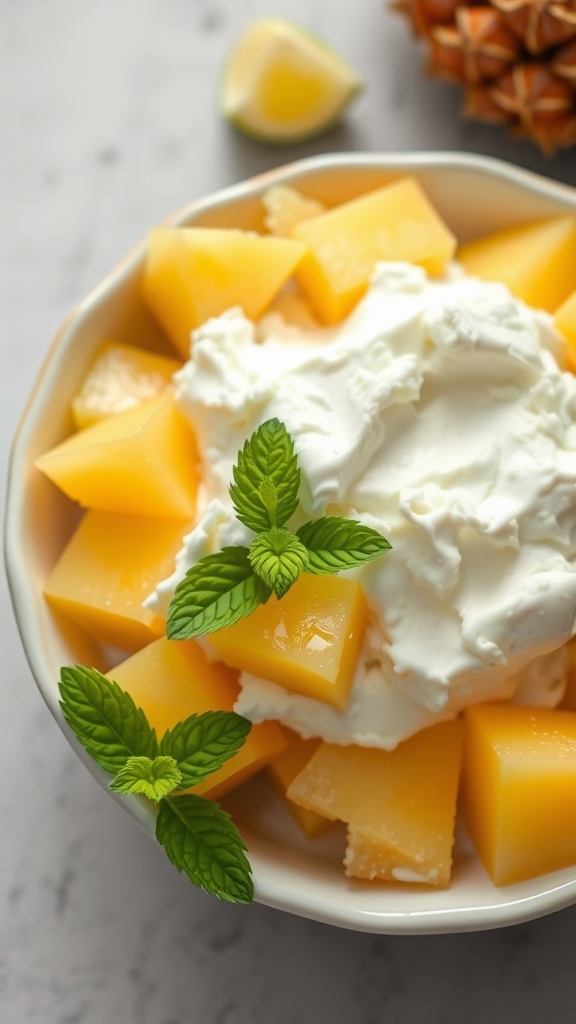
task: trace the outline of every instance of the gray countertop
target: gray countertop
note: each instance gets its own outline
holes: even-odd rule
[[[97,0],[0,0],[0,272],[2,461],[5,475],[10,439],[40,363],[63,316],[143,234],[150,225],[190,199],[295,157],[333,150],[453,149],[494,155],[576,185],[576,150],[546,162],[530,144],[510,141],[498,131],[458,120],[458,92],[419,75],[420,57],[404,25],[377,0],[283,0]],[[0,755],[0,1019],[8,1024],[301,1024],[305,1021],[368,1024],[468,1024],[515,1019],[531,1024],[557,1015],[566,1020],[573,995],[573,950],[576,940],[576,909],[500,932],[417,938],[377,937],[341,931],[259,907],[241,908],[221,904],[194,890],[99,788],[76,759],[37,694],[19,644],[6,588],[2,583],[2,705]],[[269,13],[287,14],[321,33],[364,75],[369,87],[344,126],[314,144],[278,152],[238,137],[218,118],[214,96],[218,73],[229,44],[252,18]]]

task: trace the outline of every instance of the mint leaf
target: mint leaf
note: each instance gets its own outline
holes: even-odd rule
[[[241,546],[224,548],[219,552],[206,556],[190,569],[177,586],[169,605],[167,623],[167,636],[171,639],[186,639],[208,634],[226,626],[230,626],[265,602],[270,595],[270,590],[255,573],[250,563],[248,549]]]
[[[209,775],[216,771],[241,748],[251,730],[251,722],[231,711],[209,711],[202,714],[191,716],[165,733],[160,742],[160,753],[167,755],[177,763],[181,777],[177,789],[185,789],[200,783]]]
[[[336,574],[343,570],[360,566],[378,557],[391,547],[388,541],[377,531],[354,520],[341,517],[325,517],[306,523],[297,530],[297,536],[308,551],[308,563],[307,572],[314,574]]]
[[[249,559],[254,570],[267,586],[271,588],[278,598],[282,597],[296,580],[302,571],[306,569],[308,562],[308,553],[306,548],[296,536],[288,530],[273,527],[266,532],[260,534],[252,541],[249,551]]]
[[[300,473],[292,439],[283,423],[275,418],[264,422],[245,443],[243,450],[239,452],[237,464],[233,469],[234,482],[230,487],[230,493],[238,519],[250,529],[258,533],[276,525],[282,528],[297,508],[300,482]]]
[[[145,757],[130,757],[124,766],[118,773],[109,788],[115,792],[142,794],[150,799],[158,802],[179,786],[182,777],[176,761],[172,757],[160,755],[152,759]]]
[[[97,763],[104,769],[115,774],[123,768],[128,758],[135,756],[155,757],[158,749],[156,734],[149,724],[143,711],[136,706],[130,695],[113,681],[94,669],[76,666],[62,668],[59,686],[61,699],[60,704],[64,718],[80,742]]]
[[[250,866],[244,854],[246,847],[229,815],[220,808],[218,804],[194,795],[184,795],[179,797],[165,799],[161,803],[156,822],[156,838],[164,848],[169,859],[178,870],[185,873],[193,883],[219,898],[238,903],[250,903],[253,898],[253,888],[250,873]]]

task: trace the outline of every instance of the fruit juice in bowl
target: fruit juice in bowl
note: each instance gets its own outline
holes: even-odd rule
[[[58,722],[78,727],[79,689],[58,703],[60,666],[84,665],[110,674],[146,713],[133,726],[130,766],[100,754],[100,769],[76,742],[76,750],[103,784],[150,799],[120,798],[180,868],[174,835],[187,808],[223,799],[246,840],[257,900],[323,921],[374,932],[467,930],[516,922],[573,902],[576,868],[542,859],[535,878],[521,874],[517,850],[531,848],[530,795],[551,785],[541,735],[570,747],[573,711],[555,710],[566,684],[565,645],[573,629],[571,573],[567,565],[572,484],[568,463],[554,489],[521,461],[529,445],[507,446],[501,478],[514,469],[490,506],[482,489],[495,474],[490,449],[494,436],[534,440],[536,420],[543,425],[531,457],[541,466],[568,442],[572,425],[564,339],[570,339],[575,199],[572,191],[480,157],[414,156],[333,156],[304,161],[198,202],[172,221],[201,228],[186,259],[219,268],[182,318],[183,282],[164,272],[174,232],[162,227],[139,249],[74,313],[57,338],[27,410],[14,450],[7,522],[7,561],[17,617],[33,672]],[[72,434],[71,402],[84,418],[95,395],[80,389],[103,342],[111,339],[155,353],[165,361],[140,369],[132,409],[106,408],[101,421]],[[234,548],[254,603],[236,620],[192,628],[191,593],[173,597],[185,570]],[[131,610],[87,607],[69,594],[87,550],[102,573],[130,550]],[[279,629],[295,636],[314,600],[321,618],[333,602],[332,634],[314,629],[314,643],[330,655],[319,672],[292,650],[278,658]],[[203,721],[234,754],[202,779],[185,743],[199,742],[197,731],[175,727],[191,713],[232,715]],[[279,471],[258,476],[259,512],[253,517],[254,469],[264,445],[280,454]],[[99,450],[122,447],[127,436],[145,439],[115,471],[103,470]],[[241,874],[241,841],[210,809],[205,828],[218,831]],[[213,251],[214,228],[265,234],[266,257],[253,234],[231,235],[225,260]],[[570,782],[554,769],[559,801],[549,825],[569,816]],[[561,337],[545,313],[533,314],[484,278],[503,280],[517,296],[556,315]],[[448,492],[468,490],[469,503],[446,516],[438,483]],[[551,491],[565,533],[552,539],[551,510],[535,500]],[[171,377],[174,362],[186,359],[189,328],[196,328],[197,360]],[[326,428],[315,449],[304,429],[318,407]],[[409,473],[435,459],[435,478],[419,491]],[[452,856],[457,787],[474,848],[460,824]],[[134,377],[116,352],[102,379]],[[379,487],[403,492],[402,514],[382,503]],[[412,322],[423,318],[435,347],[413,338]],[[479,281],[449,267],[457,240],[461,262]],[[335,242],[342,239],[355,273],[349,278]],[[470,468],[464,487],[452,485],[463,467],[462,446]],[[428,419],[411,411],[423,386]],[[178,683],[159,694],[152,683],[161,674]],[[456,350],[466,349],[467,377],[459,378]],[[386,361],[396,368],[384,380],[371,371]],[[510,806],[523,807],[525,820],[510,826]],[[248,739],[235,731],[245,716],[254,722]],[[512,783],[497,792],[495,763]],[[349,445],[360,409],[365,432]],[[185,534],[189,538],[174,577],[174,558]],[[159,474],[149,487],[145,465],[151,458]],[[387,224],[373,250],[373,222]],[[253,303],[249,318],[228,308]],[[377,463],[386,429],[393,442]],[[70,497],[32,467],[35,461]],[[77,529],[77,505],[89,508]],[[358,349],[373,346],[364,366]],[[506,591],[506,569],[517,590]],[[271,634],[273,653],[259,638]]]

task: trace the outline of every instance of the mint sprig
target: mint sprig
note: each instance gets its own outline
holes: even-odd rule
[[[378,531],[346,517],[326,517],[306,523],[294,532],[285,525],[297,509],[301,475],[293,441],[284,424],[275,418],[264,422],[245,443],[234,468],[230,494],[238,519],[256,534],[249,547],[231,546],[204,557],[191,567],[176,588],[168,609],[167,636],[171,639],[186,639],[206,635],[233,624],[254,611],[274,593],[278,599],[282,598],[303,572],[314,574],[333,574],[365,564],[390,549],[390,544]]]
[[[81,744],[101,767],[114,775],[110,788],[116,792],[141,794],[157,803],[156,838],[176,867],[207,892],[233,902],[251,902],[253,894],[250,866],[245,855],[246,847],[233,822],[217,803],[193,794],[175,795],[202,781],[218,769],[241,748],[250,730],[251,723],[233,712],[213,711],[191,716],[165,733],[159,742],[143,711],[117,683],[96,670],[77,666],[62,668],[59,686],[62,713]]]

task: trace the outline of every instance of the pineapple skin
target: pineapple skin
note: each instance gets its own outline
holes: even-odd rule
[[[466,0],[396,0],[394,8],[408,19],[414,32],[423,42],[426,49],[428,74],[443,80],[458,83],[463,87],[463,116],[499,126],[506,126],[514,136],[531,138],[547,156],[552,156],[558,150],[576,145],[576,0],[489,0],[480,6]]]

